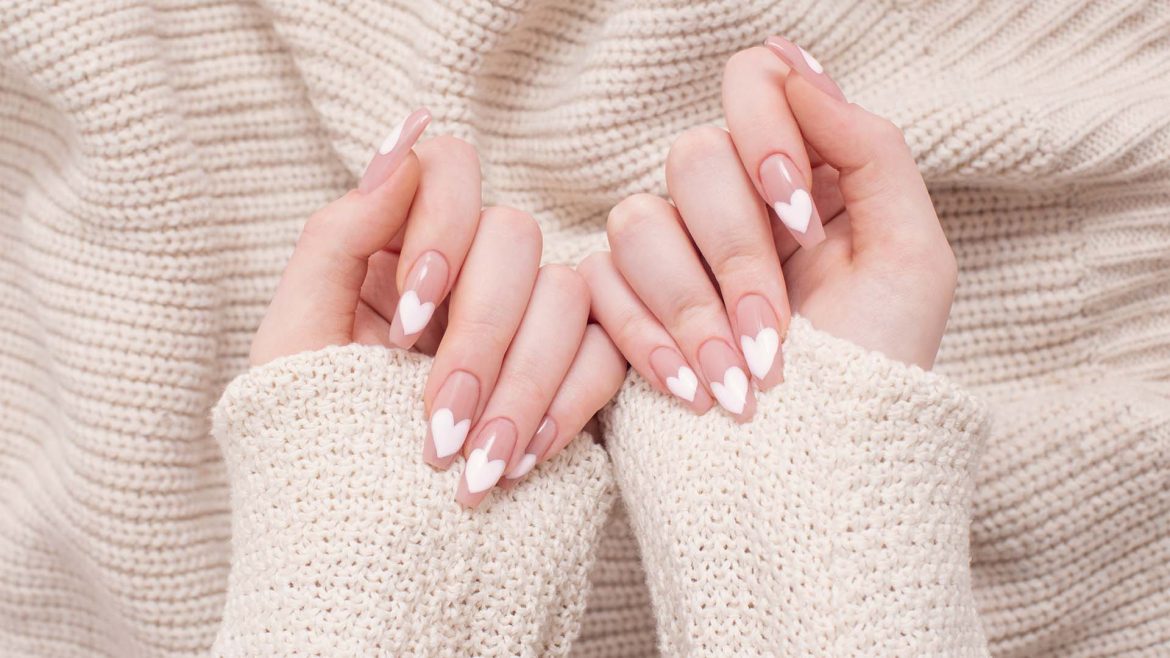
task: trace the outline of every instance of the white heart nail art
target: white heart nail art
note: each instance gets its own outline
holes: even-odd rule
[[[488,456],[496,437],[492,436],[484,446],[473,450],[467,460],[465,470],[465,476],[468,492],[473,494],[487,490],[496,484],[503,473],[507,463],[501,459],[489,460]]]
[[[744,409],[748,392],[748,380],[746,375],[739,367],[733,366],[725,371],[722,382],[716,382],[711,385],[712,391],[720,405],[733,414],[739,415]]]
[[[455,424],[452,411],[443,407],[432,414],[430,425],[433,440],[436,451],[436,455],[440,458],[444,458],[456,453],[463,445],[470,427],[470,419],[465,419]]]
[[[690,368],[686,366],[681,366],[676,377],[667,377],[665,382],[668,389],[678,397],[688,402],[693,402],[697,391],[698,383],[698,379],[695,372]]]
[[[532,453],[526,453],[518,464],[508,473],[506,477],[513,480],[523,477],[529,473],[534,467],[538,457]]]
[[[380,154],[387,154],[396,146],[401,137],[401,134],[405,126],[405,120],[404,120],[398,124],[395,129],[391,131],[383,141],[378,150]]]
[[[402,326],[403,334],[409,336],[419,332],[428,324],[436,306],[431,302],[421,303],[416,291],[411,290],[407,292],[400,298],[397,310]]]
[[[773,366],[780,342],[778,331],[768,326],[760,330],[755,337],[741,336],[741,346],[750,371],[758,379],[764,379]]]
[[[773,206],[777,215],[787,227],[802,234],[807,230],[811,217],[813,208],[811,198],[808,192],[802,189],[796,189],[792,194],[788,203],[777,201]]]
[[[803,48],[799,46],[798,47],[808,66],[815,72],[819,74],[823,73],[823,68],[819,61]]]

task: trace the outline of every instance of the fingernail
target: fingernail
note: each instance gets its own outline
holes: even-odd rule
[[[526,475],[541,461],[557,437],[558,433],[558,427],[555,421],[550,416],[545,416],[518,463],[506,473],[504,481],[499,485],[504,488],[509,488]]]
[[[406,279],[405,289],[400,298],[391,324],[389,337],[392,344],[404,349],[409,349],[416,341],[433,316],[435,308],[446,289],[448,281],[449,268],[445,258],[438,251],[428,251],[417,260]]]
[[[463,445],[469,431],[478,401],[479,383],[475,376],[465,371],[457,371],[450,374],[435,397],[430,418],[427,437],[424,443],[424,462],[442,471],[448,468]]]
[[[820,62],[808,52],[799,46],[785,38],[777,36],[769,36],[763,44],[795,71],[819,89],[842,102],[846,101],[844,94],[832,78],[825,74],[824,69]]]
[[[515,426],[509,419],[497,418],[486,424],[473,441],[473,447],[467,460],[455,499],[466,507],[476,507],[500,479],[504,472],[516,441],[517,433]]]
[[[740,333],[740,345],[750,372],[763,388],[768,388],[783,381],[783,360],[780,348],[781,339],[778,321],[770,303],[762,295],[750,294],[741,298],[736,310],[737,326]]]
[[[375,189],[388,179],[401,164],[410,150],[417,141],[431,120],[430,112],[424,108],[420,108],[409,115],[384,139],[377,152],[368,164],[359,184],[359,192],[366,193]]]
[[[755,400],[749,379],[737,354],[726,342],[720,339],[711,339],[704,343],[699,349],[699,361],[705,377],[708,381],[716,401],[726,410],[742,422],[748,420],[754,412]]]
[[[666,347],[658,347],[650,354],[650,366],[666,388],[694,411],[700,414],[704,413],[710,408],[712,401],[704,388],[700,385],[698,377],[678,351]]]
[[[810,194],[803,180],[803,175],[792,160],[783,154],[773,154],[764,160],[760,167],[759,176],[766,201],[781,221],[789,230],[800,245],[806,248],[812,247],[824,240],[825,235],[821,219]]]

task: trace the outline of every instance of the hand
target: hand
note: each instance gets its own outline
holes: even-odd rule
[[[437,469],[447,469],[461,450],[468,460],[456,497],[463,505],[476,506],[500,479],[512,484],[558,453],[616,391],[625,375],[625,362],[600,327],[588,327],[588,289],[580,276],[566,266],[540,266],[542,234],[532,217],[508,208],[481,209],[479,162],[473,147],[459,140],[441,136],[411,149],[430,119],[424,110],[413,114],[386,141],[370,163],[358,188],[320,210],[308,220],[252,345],[251,362],[256,365],[299,352],[358,342],[435,354],[423,399],[430,426],[423,447],[423,459]]]
[[[816,328],[907,363],[930,369],[938,349],[955,288],[957,267],[924,184],[900,131],[890,122],[847,102],[813,57],[784,39],[771,38],[767,47],[741,51],[727,63],[723,85],[723,102],[728,131],[709,126],[689,130],[674,143],[666,161],[667,186],[675,204],[651,195],[635,195],[618,204],[609,215],[608,231],[612,252],[590,255],[579,268],[591,284],[594,314],[635,368],[654,386],[684,399],[695,412],[704,413],[715,400],[741,421],[749,418],[754,407],[752,383],[763,389],[782,381],[781,341],[792,311],[807,317]]]

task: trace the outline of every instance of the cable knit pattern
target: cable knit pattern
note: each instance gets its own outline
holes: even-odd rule
[[[350,346],[284,358],[251,371],[231,383],[215,412],[214,432],[222,446],[232,485],[232,567],[223,622],[213,653],[224,656],[326,655],[349,656],[564,656],[580,627],[595,546],[614,495],[606,453],[586,437],[571,444],[564,456],[535,471],[522,488],[495,493],[479,512],[465,511],[453,498],[461,467],[438,474],[420,460],[420,438],[427,428],[420,403],[430,359],[378,347]]]
[[[786,383],[761,397],[757,415],[746,429],[721,415],[680,415],[678,405],[632,376],[605,420],[620,487],[641,545],[666,655],[799,655],[824,656],[987,655],[972,589],[967,546],[975,463],[986,433],[985,412],[945,379],[865,351],[816,331],[800,317],[794,319],[786,344]]]
[[[383,133],[415,105],[428,104],[436,117],[430,133],[451,132],[475,142],[485,165],[485,200],[531,209],[546,229],[546,260],[571,262],[606,242],[601,225],[609,208],[629,192],[665,192],[662,161],[675,134],[697,123],[720,122],[719,79],[726,57],[776,32],[812,50],[852,100],[894,119],[907,132],[961,266],[960,284],[937,370],[987,401],[995,420],[976,479],[971,542],[974,589],[989,647],[994,656],[1155,656],[1170,653],[1170,458],[1170,157],[1170,4],[1153,0],[896,0],[824,2],[805,0],[168,0],[8,0],[0,3],[0,654],[16,656],[206,656],[222,624],[231,559],[232,509],[222,451],[210,435],[210,411],[224,386],[245,367],[249,343],[305,216],[351,186]],[[644,656],[658,643],[636,546],[670,545],[652,526],[630,527],[620,504],[606,527],[574,656]],[[812,566],[833,538],[810,535],[797,520],[830,519],[814,506],[787,520]],[[799,642],[827,636],[807,612],[786,622]],[[659,629],[666,648],[686,637],[686,624]],[[756,480],[769,476],[756,454],[738,455]],[[691,587],[690,596],[715,597],[719,579]]]

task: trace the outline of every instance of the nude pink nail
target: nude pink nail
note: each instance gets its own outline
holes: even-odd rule
[[[742,297],[737,306],[736,320],[741,350],[747,363],[749,371],[762,388],[769,388],[783,381],[783,359],[781,349],[781,339],[778,320],[767,299],[757,294],[749,294]]]
[[[823,67],[818,60],[805,50],[787,39],[777,36],[771,36],[765,40],[764,45],[779,57],[795,71],[819,89],[842,102],[846,101],[844,94],[832,78],[825,73]]]
[[[449,268],[446,260],[438,251],[428,251],[417,259],[406,280],[405,289],[400,297],[390,328],[389,338],[391,343],[403,349],[409,349],[416,341],[430,321],[448,286]]]
[[[449,467],[462,447],[468,434],[477,405],[479,393],[479,380],[473,375],[464,371],[455,371],[449,375],[437,394],[433,404],[423,451],[424,462],[438,469],[444,470]]]
[[[384,183],[400,166],[431,120],[430,112],[424,108],[420,108],[409,115],[384,139],[377,152],[367,166],[358,187],[360,192],[367,193]]]
[[[788,156],[777,153],[766,158],[760,166],[759,176],[765,199],[777,217],[788,229],[800,245],[805,248],[810,248],[825,240],[825,235],[821,219],[799,169]]]
[[[528,475],[537,464],[544,460],[546,454],[555,441],[558,435],[558,427],[556,421],[549,416],[545,416],[518,462],[506,473],[505,478],[499,485],[503,488],[510,488],[519,480]]]
[[[722,339],[710,339],[700,347],[698,356],[701,367],[716,401],[728,412],[742,422],[748,421],[754,412],[755,406],[754,392],[745,368],[736,351]]]
[[[509,460],[517,439],[517,431],[513,422],[505,418],[497,418],[488,422],[477,434],[473,442],[456,495],[456,500],[466,507],[471,508],[477,506],[501,478]]]
[[[697,375],[677,350],[666,347],[658,347],[650,353],[650,366],[666,388],[695,412],[701,414],[706,412],[712,406],[712,399],[700,383]]]

